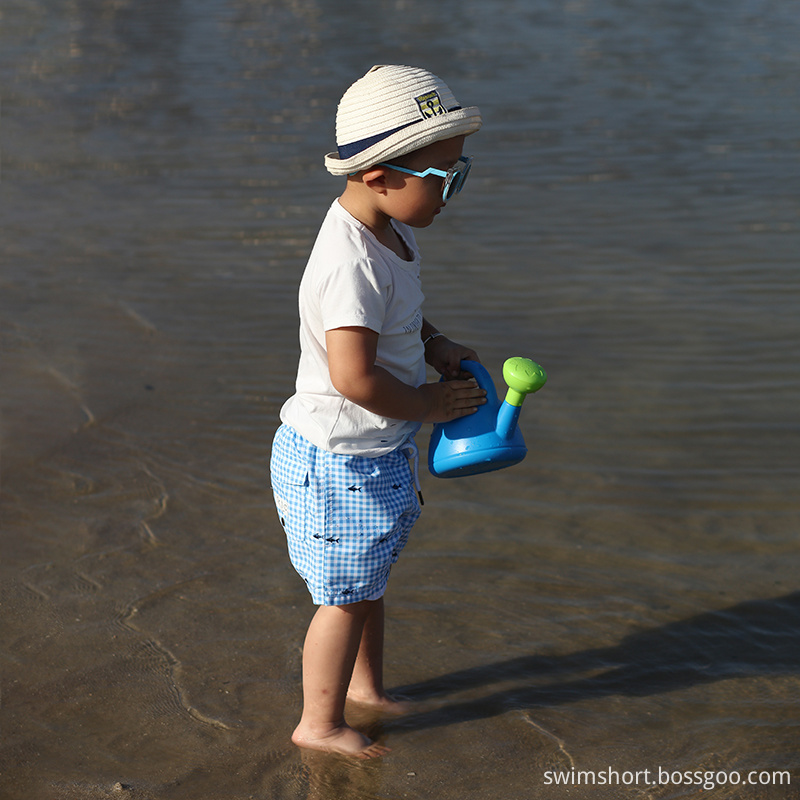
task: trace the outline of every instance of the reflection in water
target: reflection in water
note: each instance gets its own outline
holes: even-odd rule
[[[380,792],[383,761],[379,759],[368,762],[358,762],[327,754],[304,750],[299,753],[304,769],[304,779],[305,787],[302,800],[333,800],[349,798],[365,798],[378,797]],[[375,730],[364,730],[372,738],[375,734]]]

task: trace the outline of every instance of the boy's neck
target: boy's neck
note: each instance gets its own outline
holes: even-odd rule
[[[381,210],[374,201],[374,193],[359,183],[348,181],[345,190],[339,199],[339,203],[355,218],[377,235],[381,232],[390,228],[390,217]]]
[[[371,192],[367,194],[358,190],[360,186],[349,183],[339,199],[340,205],[369,230],[381,244],[391,250],[400,258],[407,261],[412,259],[412,255],[399,235],[391,224],[391,217],[384,213],[371,202]]]

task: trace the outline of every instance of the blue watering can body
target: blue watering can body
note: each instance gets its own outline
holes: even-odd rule
[[[462,360],[462,369],[474,377],[481,388],[485,389],[487,402],[471,415],[435,425],[429,446],[428,462],[429,470],[434,476],[443,478],[467,476],[501,469],[519,463],[528,452],[517,422],[525,394],[538,390],[547,378],[541,367],[526,359],[508,359],[504,373],[511,388],[506,399],[500,402],[493,382],[487,370],[478,362]],[[528,377],[524,387],[507,375],[507,367],[513,361],[516,368],[521,364]],[[530,375],[535,373],[533,383]]]

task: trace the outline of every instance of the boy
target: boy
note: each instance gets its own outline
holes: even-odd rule
[[[294,567],[306,582],[318,609],[308,629],[303,652],[303,714],[291,738],[299,746],[368,758],[382,755],[388,750],[349,726],[344,719],[345,700],[397,713],[403,708],[383,688],[384,593],[390,571],[420,513],[417,476],[418,452],[413,437],[422,422],[443,422],[473,413],[485,402],[485,392],[459,368],[462,358],[478,360],[474,351],[447,339],[422,315],[418,252],[411,227],[426,227],[464,183],[471,161],[462,155],[464,137],[478,130],[482,121],[477,107],[461,108],[446,85],[429,71],[405,66],[376,66],[349,88],[338,106],[336,124],[338,151],[325,156],[326,168],[334,175],[347,175],[346,189],[329,210],[312,251],[299,290],[301,352],[295,393],[283,406],[271,458],[272,489]],[[449,380],[425,384],[425,361]]]

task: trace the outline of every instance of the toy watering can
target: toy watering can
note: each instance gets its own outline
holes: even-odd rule
[[[515,357],[504,361],[503,376],[509,389],[501,405],[489,372],[479,363],[468,360],[461,361],[462,370],[471,374],[481,388],[485,389],[487,402],[472,414],[444,423],[435,424],[430,442],[428,461],[429,469],[434,476],[444,478],[466,476],[500,469],[518,463],[525,457],[527,450],[517,422],[525,396],[538,390],[546,383],[547,375],[539,365],[527,358]]]

